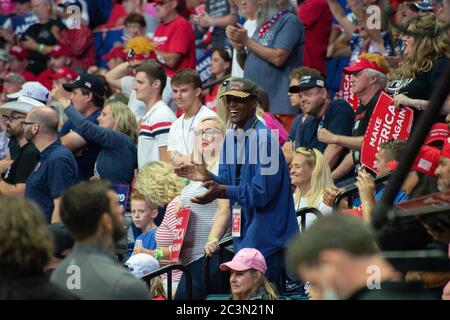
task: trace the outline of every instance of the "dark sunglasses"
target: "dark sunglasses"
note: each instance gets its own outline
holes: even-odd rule
[[[294,86],[290,86],[288,90],[289,93],[296,94],[300,93],[301,89],[300,86],[296,85],[292,85]]]

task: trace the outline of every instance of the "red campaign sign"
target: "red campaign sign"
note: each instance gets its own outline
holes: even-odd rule
[[[351,78],[351,74],[346,74],[344,73],[342,78],[341,80],[340,89],[338,93],[338,98],[344,100],[349,103],[353,110],[356,112],[359,106],[359,98],[355,95],[353,94],[350,80]]]
[[[170,263],[177,263],[183,243],[188,224],[189,219],[191,211],[189,207],[179,209],[177,216],[177,224],[175,230],[175,237],[172,247],[171,245],[170,259]]]
[[[392,97],[383,92],[382,92],[375,107],[365,134],[361,150],[361,163],[368,168],[375,172],[374,164],[378,150],[378,146],[382,143],[393,139],[400,140],[407,140],[410,134],[414,115],[412,108],[402,107],[399,111],[395,108]]]
[[[399,209],[406,210],[411,213],[417,212],[418,213],[437,211],[440,209],[448,207],[450,204],[450,190],[445,192],[434,193],[424,196],[398,204],[397,207]]]

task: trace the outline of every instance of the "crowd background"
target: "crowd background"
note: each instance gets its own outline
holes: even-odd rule
[[[313,299],[449,299],[449,272],[398,272],[379,253],[390,250],[437,250],[450,255],[450,222],[444,218],[434,223],[411,218],[371,230],[371,211],[384,192],[386,183],[375,183],[376,179],[394,171],[409,139],[386,140],[377,147],[373,169],[361,163],[363,144],[377,103],[385,94],[391,97],[396,111],[412,110],[411,135],[429,103],[430,97],[450,59],[449,34],[444,25],[450,21],[450,1],[304,0],[60,0],[0,0],[0,192],[0,260],[5,273],[0,276],[0,297],[7,299],[168,299],[168,278],[162,274],[145,285],[139,278],[169,263],[176,250],[180,209],[190,207],[189,220],[178,260],[192,276],[193,299],[213,298],[271,300],[291,296]],[[450,188],[449,99],[435,121],[394,201],[394,205]],[[365,266],[379,266],[383,288],[375,293],[365,288]],[[187,299],[186,275],[176,270],[171,281],[173,299]],[[269,156],[271,162],[241,163],[240,155],[249,160],[252,150],[242,131],[253,133],[258,153]],[[84,275],[67,288],[67,270],[81,269]],[[358,190],[353,196],[336,203],[338,194],[354,186]],[[221,254],[228,263],[219,260],[220,241],[231,236],[233,241]],[[314,207],[319,213],[296,218],[296,211]],[[224,274],[230,282],[223,288],[217,281]],[[203,267],[207,259],[211,272],[206,280]],[[276,172],[264,174],[276,162]],[[375,9],[385,5],[383,16]],[[205,280],[211,289],[204,293]]]

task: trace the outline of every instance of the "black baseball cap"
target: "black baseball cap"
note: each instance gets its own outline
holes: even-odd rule
[[[292,93],[299,93],[300,91],[304,91],[312,88],[315,87],[325,88],[325,80],[323,77],[319,76],[303,76],[300,80],[298,86],[292,86],[289,88],[289,92]]]
[[[102,78],[95,75],[87,74],[81,74],[73,83],[63,84],[65,90],[70,92],[77,88],[83,88],[91,91],[95,94],[100,95],[98,96],[104,97],[106,92],[106,83]]]

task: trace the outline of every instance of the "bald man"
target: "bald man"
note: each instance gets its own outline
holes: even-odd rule
[[[40,160],[26,182],[25,197],[35,201],[41,208],[45,214],[48,222],[54,223],[61,222],[59,211],[59,207],[60,197],[63,192],[75,183],[78,173],[78,169],[76,161],[71,151],[62,145],[60,141],[57,137],[58,121],[58,115],[54,109],[47,107],[39,107],[31,109],[25,119],[22,123],[25,139],[32,142],[40,153]]]

